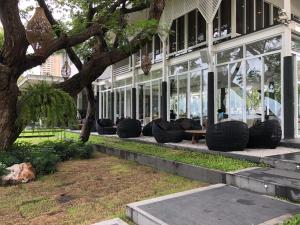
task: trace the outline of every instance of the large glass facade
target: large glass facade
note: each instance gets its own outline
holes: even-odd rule
[[[218,65],[217,69],[217,116],[219,121],[227,118],[239,120],[246,122],[250,126],[258,121],[262,121],[271,117],[282,120],[281,94],[281,35],[271,38],[248,44],[240,47],[221,52],[216,55]]]
[[[160,118],[161,96],[162,70],[155,70],[149,73],[149,75],[145,75],[141,74],[137,75],[138,88],[137,89],[137,100],[138,98],[137,107],[137,111],[139,120],[145,125],[151,121],[155,119]]]
[[[214,38],[226,37],[227,36],[231,33],[231,0],[223,0],[219,9],[215,17],[213,22],[214,28],[214,32],[213,34]]]
[[[278,24],[279,8],[265,0],[236,0],[236,18],[237,34],[245,34],[249,33],[274,25]]]
[[[207,62],[204,57],[195,59],[185,62],[170,66],[169,87],[169,99],[170,119],[173,120],[180,118],[191,118],[197,121],[203,125],[205,121],[207,116]]]

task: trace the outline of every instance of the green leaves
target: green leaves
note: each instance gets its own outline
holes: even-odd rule
[[[1,49],[4,42],[4,32],[0,27],[0,49]]]
[[[66,93],[61,90],[55,88],[46,82],[42,82],[37,84],[31,85],[23,92],[19,99],[20,109],[20,114],[18,119],[18,123],[22,123],[23,127],[31,123],[36,123],[42,121],[44,126],[53,128],[54,127],[65,127],[70,125],[74,123],[76,119],[76,108],[74,100],[70,95]]]

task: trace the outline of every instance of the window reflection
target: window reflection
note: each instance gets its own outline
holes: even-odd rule
[[[218,109],[217,107],[218,115],[218,121],[225,119],[228,117],[228,65],[224,66],[217,67],[217,103]]]
[[[254,58],[256,59],[247,60],[246,63],[246,104],[247,118],[247,122],[249,126],[253,125],[256,121],[260,121],[261,119],[262,112],[261,97],[261,87],[262,65],[262,59],[260,58]]]

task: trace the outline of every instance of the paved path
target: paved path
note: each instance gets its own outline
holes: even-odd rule
[[[133,221],[139,225],[264,225],[274,225],[282,222],[288,218],[300,212],[300,206],[294,204],[249,192],[225,185],[214,185],[209,187],[194,190],[140,202],[129,204],[127,208],[127,214]]]

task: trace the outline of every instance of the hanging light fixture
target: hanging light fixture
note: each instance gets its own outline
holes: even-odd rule
[[[142,57],[141,67],[145,75],[148,75],[150,73],[152,66],[152,61],[150,57],[149,58],[148,49],[148,42],[145,47],[146,48],[146,52],[145,53]]]
[[[61,70],[61,76],[66,80],[70,77],[71,73],[71,68],[68,62],[68,60],[66,60]]]
[[[43,54],[44,49],[48,47],[53,41],[54,39],[52,27],[46,16],[43,8],[39,7],[37,7],[33,16],[29,21],[27,25],[26,32],[26,36],[28,41],[33,48],[35,53],[38,54]]]

